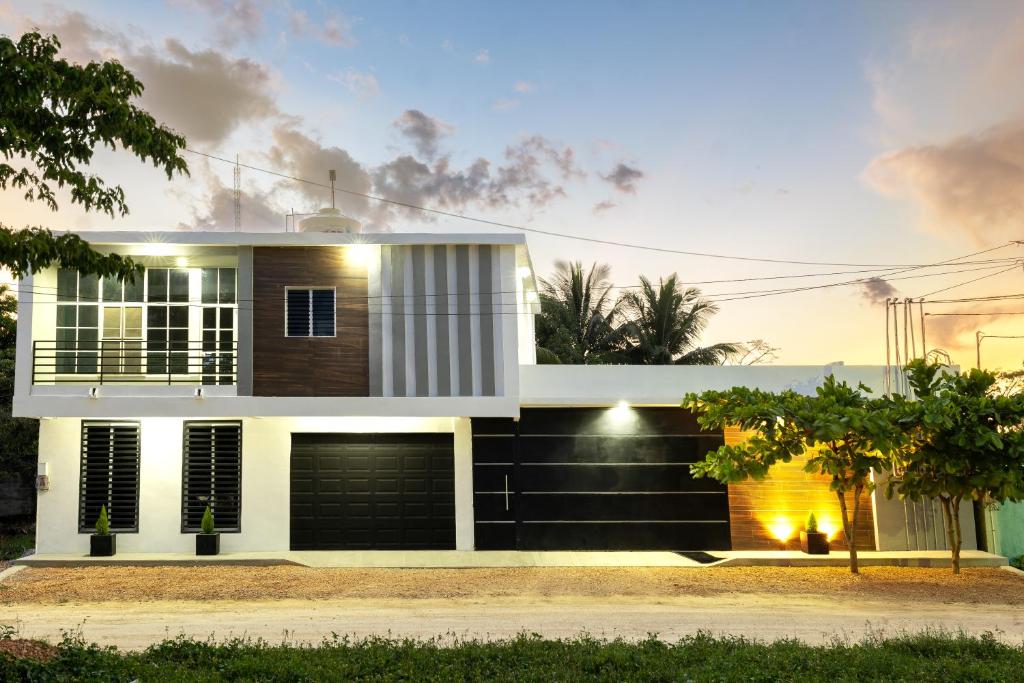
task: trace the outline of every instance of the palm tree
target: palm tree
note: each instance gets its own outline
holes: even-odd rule
[[[622,299],[623,309],[629,321],[625,334],[627,338],[626,359],[632,364],[669,365],[721,365],[729,356],[740,351],[740,344],[722,343],[706,346],[698,346],[700,335],[706,328],[711,316],[718,312],[717,306],[701,297],[699,288],[682,288],[675,273],[665,279],[659,279],[657,287],[641,275],[640,290],[626,293]]]
[[[594,263],[586,273],[582,263],[558,261],[553,275],[549,280],[541,279],[541,312],[537,321],[536,334],[539,363],[592,364],[614,362],[617,352],[621,349],[622,333],[614,324],[619,311],[619,303],[611,298],[610,266]]]

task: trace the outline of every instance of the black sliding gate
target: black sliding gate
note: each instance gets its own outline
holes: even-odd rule
[[[473,436],[475,539],[476,549],[567,550],[721,550],[731,548],[727,488],[712,480],[691,478],[689,466],[723,443],[722,433],[702,432],[692,414],[680,408],[523,409],[518,423],[510,419],[472,419]]]

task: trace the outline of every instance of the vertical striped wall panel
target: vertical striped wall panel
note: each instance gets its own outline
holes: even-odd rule
[[[379,268],[371,267],[370,281],[370,395],[413,397],[448,396],[502,396],[505,391],[505,325],[515,326],[515,297],[502,291],[514,289],[515,272],[502,272],[515,263],[511,245],[386,245],[381,247]]]

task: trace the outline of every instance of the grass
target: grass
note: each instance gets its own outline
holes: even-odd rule
[[[34,533],[21,533],[17,534],[0,536],[0,561],[9,561],[22,557],[27,550],[33,548],[35,543]]]
[[[85,644],[78,636],[66,636],[56,655],[45,663],[0,655],[0,681],[126,680],[165,681],[471,680],[504,681],[830,681],[1017,681],[1024,669],[1024,647],[1004,644],[990,635],[978,638],[964,635],[935,634],[869,639],[855,644],[837,640],[828,646],[809,646],[793,640],[767,644],[734,637],[717,638],[702,633],[669,645],[653,638],[635,643],[592,639],[550,640],[527,636],[500,642],[399,641],[376,638],[356,642],[336,637],[313,648],[237,640],[223,643],[201,642],[183,638],[166,641],[137,654]]]

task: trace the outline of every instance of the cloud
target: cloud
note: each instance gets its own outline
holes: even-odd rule
[[[492,109],[498,111],[512,109],[517,107],[521,104],[519,100],[513,99],[500,98],[492,103]]]
[[[455,47],[451,40],[445,39],[440,45],[441,49],[445,52],[450,53],[454,52]]]
[[[897,289],[888,282],[880,277],[873,277],[860,284],[860,295],[870,303],[875,304],[884,303],[886,299],[895,297],[898,293]]]
[[[351,156],[349,152],[336,146],[325,146],[297,128],[295,121],[275,126],[272,133],[274,143],[267,156],[275,168],[283,169],[289,175],[324,183],[328,183],[328,171],[334,169],[337,173],[337,187],[365,194],[372,191],[372,180],[368,170]],[[322,205],[327,205],[330,199],[329,190],[322,187],[303,183],[296,184],[288,183],[288,188],[294,188],[305,197]],[[353,195],[340,194],[339,199],[341,205],[348,211],[357,215],[366,215],[371,206],[367,199]]]
[[[638,168],[620,162],[606,175],[602,174],[601,178],[612,184],[620,192],[632,194],[636,193],[636,183],[646,175]]]
[[[1024,214],[1024,121],[1014,121],[990,128],[974,135],[964,136],[945,144],[908,147],[879,156],[870,163],[863,176],[874,189],[885,195],[909,199],[918,205],[926,229],[955,234],[967,234],[976,244],[985,245],[1020,237]]]
[[[974,348],[976,341],[975,333],[984,326],[1006,317],[996,312],[989,313],[983,310],[974,309],[970,312],[981,314],[968,316],[926,316],[926,340],[929,348],[953,349]]]
[[[592,211],[595,214],[603,213],[614,208],[618,206],[618,204],[610,200],[604,200],[597,203],[593,206]]]
[[[481,49],[474,58],[474,61],[479,64],[489,64],[491,60],[489,50],[485,49]]]
[[[348,48],[354,47],[357,43],[353,32],[351,20],[339,11],[331,10],[319,21],[312,20],[306,11],[299,9],[291,12],[288,18],[288,25],[290,33],[296,38],[300,39],[310,37],[325,44]]]
[[[272,71],[264,65],[245,58],[234,59],[214,49],[193,51],[176,39],[167,39],[159,46],[135,47],[127,35],[95,25],[87,16],[77,12],[62,12],[48,17],[43,21],[23,20],[24,24],[38,26],[41,31],[59,35],[63,54],[76,61],[118,58],[146,86],[139,103],[160,122],[185,135],[191,143],[218,144],[241,124],[263,120],[280,114],[275,102],[276,79]]]
[[[272,73],[263,65],[248,59],[232,59],[215,50],[191,51],[177,40],[169,39],[164,42],[165,54],[150,49],[127,56],[126,60],[146,87],[140,102],[159,119],[185,135],[191,143],[218,143],[242,123],[266,119],[279,113],[273,95],[274,86]]]
[[[193,211],[192,222],[188,224],[179,224],[178,228],[202,231],[234,231],[234,190],[225,186],[214,177],[209,184],[209,195],[202,209]],[[270,193],[253,190],[242,190],[240,197],[241,232],[283,232],[285,211],[275,204]]]
[[[371,73],[362,73],[350,67],[344,74],[336,74],[328,76],[328,79],[343,85],[359,99],[366,99],[377,96],[380,91],[379,84],[375,75]]]
[[[429,159],[437,157],[439,140],[455,131],[454,127],[438,119],[431,117],[416,109],[406,110],[393,124],[398,129],[402,135],[412,142],[418,153]]]
[[[200,10],[209,15],[217,23],[217,36],[222,43],[228,46],[235,46],[243,39],[251,41],[259,37],[263,31],[263,12],[265,3],[258,0],[175,0],[175,3]]]
[[[514,86],[514,90],[519,93],[526,94],[534,92],[536,89],[536,85],[530,82],[524,81],[517,81]]]

